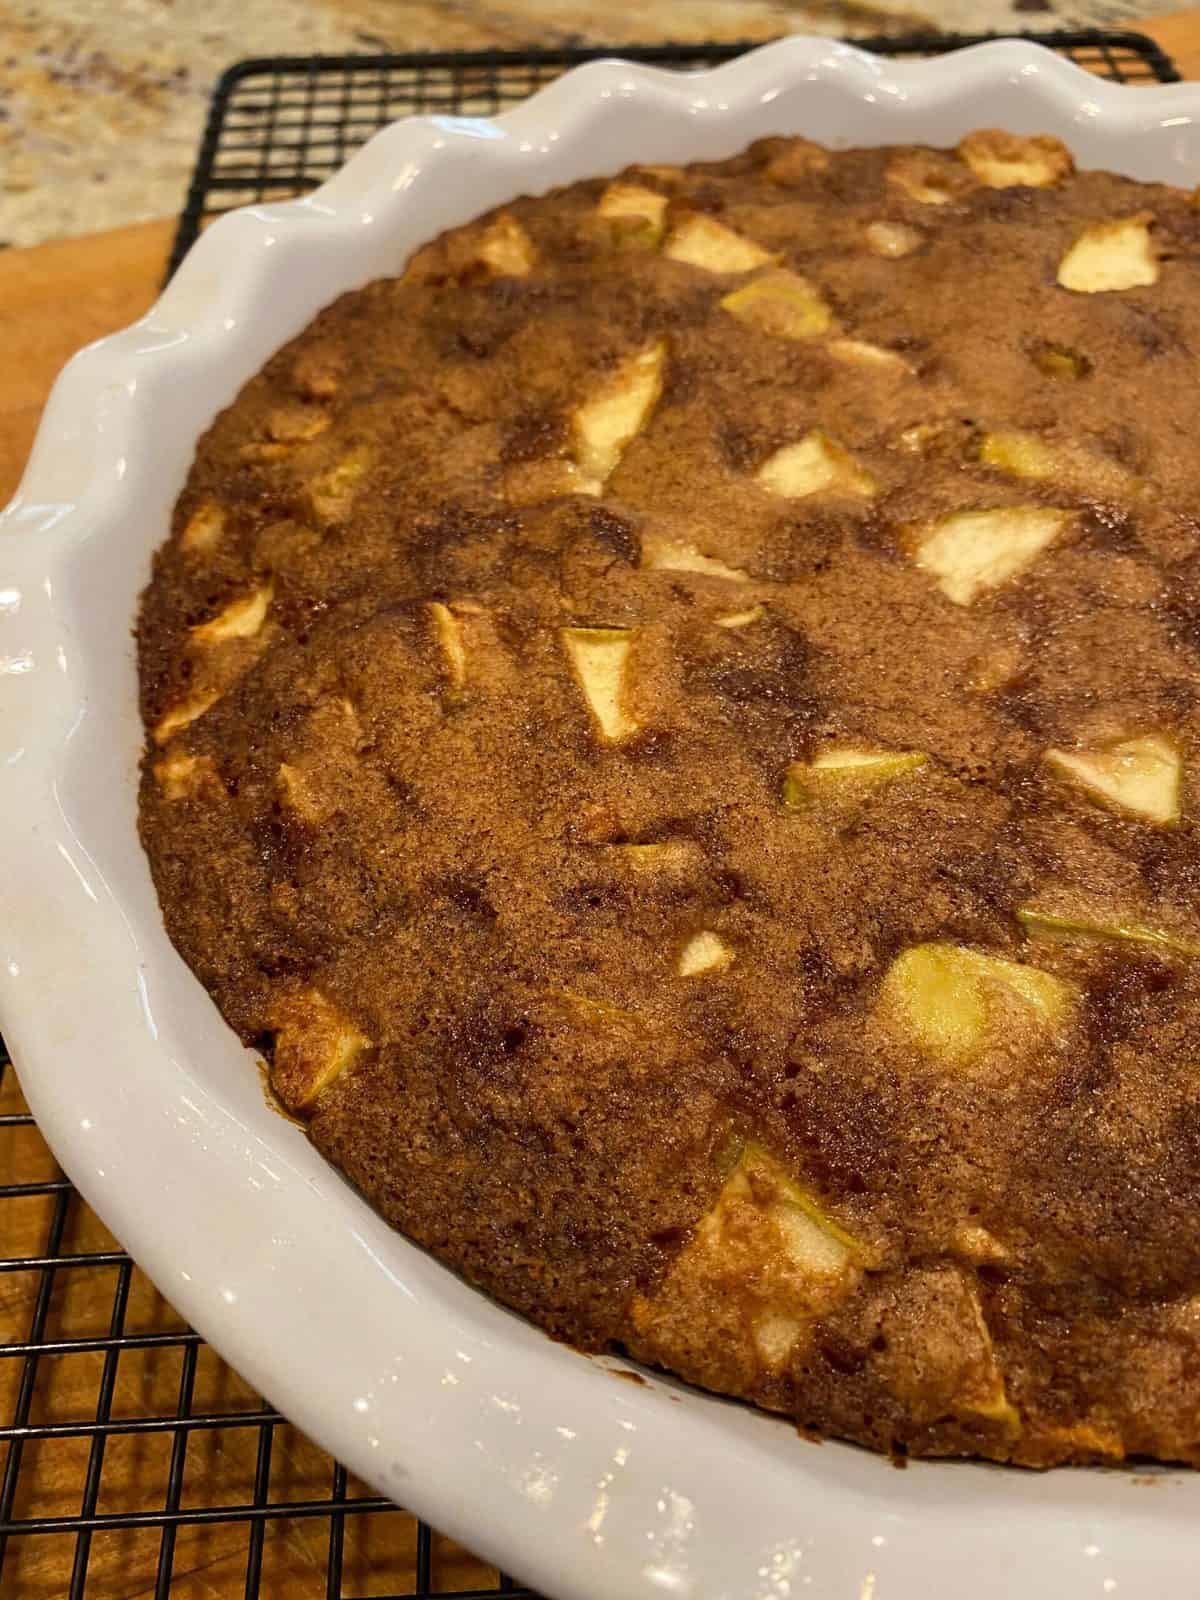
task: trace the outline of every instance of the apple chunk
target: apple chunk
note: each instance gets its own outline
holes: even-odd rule
[[[301,768],[291,763],[279,763],[276,773],[276,788],[280,804],[302,821],[311,824],[316,824],[326,820],[326,811],[313,791],[309,777]]]
[[[918,1047],[943,1064],[956,1067],[966,1064],[989,1044],[1009,1035],[1017,1021],[1041,1038],[1052,1034],[1069,1018],[1074,998],[1072,988],[1049,972],[950,943],[927,943],[907,949],[894,961],[885,976],[880,993],[880,1006]]]
[[[819,430],[812,430],[799,441],[775,452],[762,464],[755,475],[757,482],[770,492],[788,498],[800,498],[823,492],[831,492],[869,499],[878,491],[876,481],[844,447]]]
[[[664,877],[688,872],[703,864],[703,852],[695,842],[685,839],[669,839],[649,842],[612,844],[604,848],[636,875],[653,878]]]
[[[912,531],[912,544],[917,565],[933,574],[945,596],[962,607],[1022,572],[1060,536],[1071,520],[1071,513],[1057,508],[1030,505],[954,513]]]
[[[614,242],[634,244],[652,248],[660,242],[664,232],[664,215],[668,202],[665,196],[643,186],[617,181],[609,184],[602,195],[597,208],[597,215],[607,227]]]
[[[270,440],[289,445],[297,445],[310,442],[328,429],[331,419],[328,411],[313,405],[297,405],[277,408],[268,415],[266,422],[266,432]]]
[[[715,1315],[724,1346],[748,1373],[781,1371],[797,1351],[806,1347],[816,1322],[854,1292],[869,1254],[761,1145],[747,1141],[711,1208],[699,1219],[691,1237],[651,1296],[636,1295],[630,1310],[635,1330],[656,1358],[686,1373],[699,1339],[711,1340]]]
[[[743,610],[727,613],[714,619],[715,625],[727,629],[738,629],[748,626],[761,619],[765,614],[765,608],[761,603]]]
[[[637,1024],[639,1019],[634,1012],[606,1001],[596,999],[575,991],[562,989],[550,991],[547,998],[566,1009],[571,1018],[593,1027],[604,1027],[615,1025]]]
[[[917,229],[905,223],[880,220],[870,223],[865,230],[865,240],[871,252],[886,259],[899,259],[916,251],[924,242],[924,235]]]
[[[894,351],[865,341],[848,338],[840,338],[831,341],[827,347],[830,355],[842,363],[871,369],[877,372],[891,372],[898,375],[911,376],[915,373],[911,363]]]
[[[602,486],[617,466],[629,443],[644,427],[661,393],[666,352],[665,342],[659,342],[625,359],[593,395],[575,411],[572,421],[576,462],[589,479]]]
[[[796,1267],[820,1277],[838,1276],[866,1255],[857,1239],[837,1223],[813,1195],[794,1180],[763,1147],[751,1140],[743,1149],[737,1164],[725,1185],[717,1205],[734,1201],[754,1203],[764,1209],[782,1235],[784,1253]]]
[[[1112,742],[1093,750],[1049,749],[1045,761],[1083,787],[1094,798],[1134,813],[1157,825],[1169,825],[1179,821],[1182,768],[1181,755],[1169,740],[1157,734]]]
[[[961,197],[973,184],[973,177],[947,155],[940,152],[915,150],[901,152],[892,159],[885,173],[886,180],[921,204],[941,206]]]
[[[680,221],[667,238],[663,254],[669,258],[713,273],[724,274],[744,273],[773,262],[776,258],[753,241],[738,234],[704,213],[693,213]]]
[[[287,1110],[299,1115],[309,1112],[318,1096],[371,1047],[371,1041],[316,988],[293,991],[277,1002],[269,1019],[275,1042],[269,1077],[274,1091]]]
[[[1009,1433],[1021,1432],[1022,1417],[1009,1398],[1005,1381],[976,1291],[971,1289],[970,1296],[973,1306],[977,1343],[973,1341],[977,1355],[976,1370],[955,1396],[955,1408],[960,1414],[998,1424]]]
[[[431,602],[427,606],[435,638],[444,659],[446,673],[452,688],[458,690],[464,686],[467,678],[467,658],[461,622],[448,605],[441,602]]]
[[[201,796],[205,791],[216,794],[223,788],[212,757],[175,752],[170,752],[153,765],[153,773],[164,799],[170,803]]]
[[[887,1319],[890,1337],[877,1343],[887,1375],[885,1382],[913,1417],[926,1421],[954,1416],[1015,1437],[1022,1429],[1021,1416],[1008,1399],[1005,1380],[985,1317],[974,1272],[946,1264],[913,1265],[895,1294],[894,1311]]]
[[[1138,481],[1128,471],[1109,457],[1094,455],[1074,444],[1049,444],[1036,434],[1017,430],[1000,430],[983,434],[978,440],[979,461],[1013,477],[1034,481],[1053,481],[1099,497],[1127,495],[1138,492]]]
[[[634,630],[626,628],[576,627],[562,629],[562,640],[577,681],[599,732],[606,742],[615,743],[631,736],[639,730],[639,723],[627,713],[623,703],[626,671]]]
[[[1088,357],[1066,346],[1048,341],[1041,341],[1034,345],[1030,353],[1031,360],[1043,375],[1058,381],[1073,382],[1086,378],[1092,372],[1092,363]]]
[[[814,285],[797,273],[781,269],[764,274],[723,298],[719,304],[732,315],[768,333],[791,339],[806,339],[827,332],[834,322],[829,306]]]
[[[912,424],[901,430],[897,437],[897,442],[903,450],[910,454],[927,458],[961,463],[978,450],[979,430],[974,423],[966,419],[944,419]]]
[[[809,763],[792,763],[789,767],[783,793],[784,804],[793,809],[806,809],[817,796],[841,793],[887,782],[904,774],[917,771],[926,765],[928,758],[923,752],[879,751],[842,748],[823,751]]]
[[[263,627],[273,593],[271,585],[262,585],[233,601],[214,617],[190,629],[191,644],[201,648],[209,648],[233,639],[249,639],[255,637]]]
[[[769,160],[765,168],[765,176],[772,182],[782,187],[800,183],[818,173],[828,170],[830,163],[829,152],[813,141],[796,137],[784,141],[782,146]]]
[[[1052,476],[1061,465],[1053,450],[1039,437],[1031,433],[1014,430],[1000,430],[982,435],[979,446],[979,459],[984,464],[1018,477],[1034,480],[1043,480]]]
[[[702,930],[691,938],[680,953],[677,965],[677,974],[684,978],[709,974],[726,969],[735,960],[735,951],[712,930]]]
[[[207,552],[215,548],[222,540],[226,526],[226,512],[224,507],[214,500],[210,499],[202,503],[190,517],[180,536],[180,548],[192,553]]]
[[[1129,218],[1093,224],[1083,231],[1060,260],[1057,276],[1058,285],[1076,293],[1094,293],[1116,291],[1155,284],[1159,275],[1158,260],[1149,228],[1150,215],[1143,214]]]
[[[494,277],[519,277],[528,275],[535,263],[535,252],[532,242],[523,227],[509,213],[501,213],[487,228],[480,243],[479,258]]]
[[[309,497],[314,514],[321,523],[327,525],[342,521],[350,510],[357,487],[367,471],[371,461],[371,453],[365,445],[359,445],[352,448],[310,486]]]
[[[204,715],[220,698],[220,692],[214,689],[194,690],[186,699],[167,711],[155,726],[153,734],[156,743],[165,744],[179,731]]]
[[[1055,912],[1030,905],[1020,908],[1016,914],[1018,920],[1030,935],[1070,942],[1076,940],[1127,943],[1148,946],[1165,952],[1195,957],[1200,955],[1200,942],[1169,930],[1151,926],[1101,911]]]
[[[1095,1464],[1102,1465],[1118,1463],[1124,1460],[1126,1452],[1123,1438],[1117,1429],[1109,1423],[1088,1421],[1065,1426],[1042,1422],[1038,1429],[1039,1438],[1061,1449],[1064,1460],[1068,1455],[1077,1461],[1086,1456]]]
[[[690,572],[738,583],[750,582],[748,574],[717,559],[706,556],[691,542],[648,535],[642,540],[642,566],[646,569]]]
[[[996,188],[1053,186],[1073,172],[1073,159],[1067,147],[1051,136],[1021,136],[994,129],[983,129],[970,133],[959,143],[958,152],[979,181],[986,186]]]
[[[272,596],[270,583],[261,585],[232,601],[212,618],[189,629],[189,645],[197,671],[185,698],[166,711],[152,731],[155,742],[164,745],[178,732],[203,716],[264,650],[272,637],[272,632],[265,624]]]

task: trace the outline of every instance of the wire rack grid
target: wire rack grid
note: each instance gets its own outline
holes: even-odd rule
[[[0,1596],[20,1600],[185,1600],[242,1595],[248,1600],[409,1600],[531,1595],[354,1479],[282,1418],[183,1323],[62,1176],[32,1121],[0,1041],[0,1443],[7,1447],[0,1482]],[[406,114],[494,115],[580,62],[613,53],[675,68],[698,68],[729,59],[746,45],[662,46],[605,49],[252,60],[231,67],[218,84],[171,259],[172,271],[209,218],[237,205],[301,194],[328,177],[381,126]],[[1059,33],[1037,36],[1080,64],[1124,83],[1177,81],[1174,66],[1152,41],[1137,34]],[[942,36],[856,41],[890,56],[937,54],[978,39]]]
[[[286,198],[308,191],[333,174],[373,133],[399,117],[417,114],[492,116],[524,99],[573,66],[612,55],[682,71],[719,65],[752,47],[743,43],[572,48],[532,52],[507,51],[251,59],[233,66],[218,82],[203,143],[174,243],[167,275],[173,272],[205,223],[221,212],[247,203]],[[1055,31],[1029,35],[1080,65],[1117,82],[1129,84],[1178,81],[1179,75],[1169,57],[1149,37],[1131,32]],[[891,57],[929,56],[983,41],[990,35],[911,35],[855,40],[857,45]]]
[[[58,1170],[38,1133],[0,1045],[0,1337],[0,1441],[8,1445],[0,1486],[0,1594],[22,1600],[233,1595],[341,1600],[367,1595],[413,1600],[429,1597],[530,1596],[510,1579],[485,1566],[359,1483],[286,1423],[188,1328],[110,1236]]]

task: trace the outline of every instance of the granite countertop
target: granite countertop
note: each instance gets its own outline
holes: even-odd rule
[[[0,0],[0,245],[24,245],[174,213],[180,208],[214,81],[228,64],[251,55],[626,42],[631,39],[756,39],[800,31],[855,35],[935,29],[951,31],[1135,24],[1139,16],[1184,8],[1183,0],[919,0],[819,0],[790,6],[783,0],[656,0],[638,11],[617,0],[308,0],[6,0]]]

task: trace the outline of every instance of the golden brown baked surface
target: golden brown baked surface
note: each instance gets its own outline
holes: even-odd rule
[[[774,139],[725,164],[643,169],[513,204],[422,249],[403,275],[342,297],[268,364],[205,435],[144,599],[138,638],[147,744],[140,822],[170,934],[237,1031],[267,1055],[276,1093],[383,1216],[497,1297],[585,1349],[617,1344],[693,1379],[878,1448],[1043,1463],[1140,1455],[1200,1461],[1200,858],[1195,829],[1200,630],[1200,458],[1194,442],[1200,215],[1182,193],[1072,168],[1055,141],[977,134],[958,150],[822,150]]]

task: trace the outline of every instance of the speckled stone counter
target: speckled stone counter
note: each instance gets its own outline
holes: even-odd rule
[[[0,244],[22,245],[174,213],[180,206],[213,83],[227,65],[249,55],[620,42],[637,39],[763,39],[795,30],[857,35],[922,29],[961,30],[1097,25],[1130,26],[1143,14],[1180,9],[1166,0],[821,0],[792,6],[780,0],[657,0],[636,9],[621,0],[442,0],[38,0],[0,0]]]

